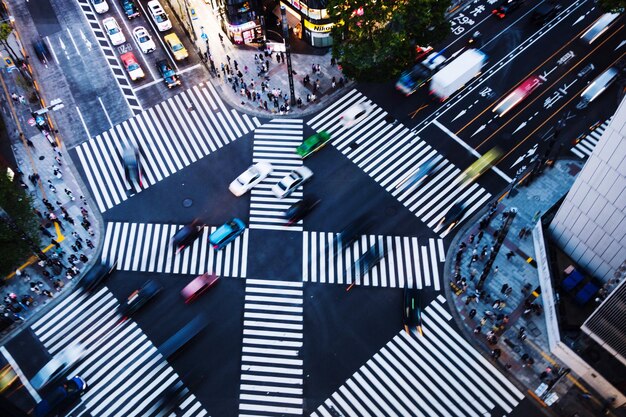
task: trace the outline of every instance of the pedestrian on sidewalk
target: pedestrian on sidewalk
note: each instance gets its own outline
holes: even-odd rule
[[[72,202],[73,200],[74,202],[75,198],[72,193],[70,189],[65,188],[64,193],[65,191],[65,194],[69,197]]]
[[[74,231],[71,233],[72,237],[73,237],[77,240],[81,241],[82,243],[83,239],[80,236],[76,231]]]
[[[229,65],[231,61],[231,58],[227,53],[226,58],[228,62]]]
[[[475,235],[474,234],[470,234],[468,240],[469,244],[473,244],[475,237]]]
[[[509,287],[508,283],[506,283],[502,285],[501,289],[501,293],[504,294]]]
[[[506,289],[504,295],[506,296],[504,297],[508,297],[511,294],[513,290],[512,287],[510,287]]]
[[[94,249],[94,246],[91,240],[87,239],[86,242],[87,247],[91,249]]]
[[[24,96],[20,95],[19,98],[20,103],[26,106],[28,104],[27,101]]]
[[[526,232],[526,228],[524,227],[522,228],[521,228],[518,234],[518,238],[522,239],[524,236]]]
[[[482,329],[480,325],[475,327],[473,332],[474,332],[475,335],[480,334]]]
[[[82,250],[83,246],[80,240],[77,239],[75,242],[76,247],[80,250]]]
[[[482,239],[484,234],[483,230],[480,230],[477,236],[477,244],[479,244],[481,240]]]
[[[515,254],[513,251],[509,251],[506,255],[507,259],[508,260],[510,261]]]
[[[34,148],[35,148],[35,145],[34,144],[30,139],[26,138],[26,142],[29,147]],[[24,133],[20,134],[23,135],[23,134]]]
[[[90,227],[88,227],[87,230],[88,234],[93,237],[95,234],[94,230]]]
[[[233,60],[233,63],[235,71],[238,71],[238,62],[235,60]]]
[[[499,267],[497,266],[495,266],[493,273],[494,277],[495,276],[497,275],[499,271]]]
[[[472,319],[474,318],[477,312],[477,310],[476,309],[472,309],[472,311],[471,309],[468,315],[469,318]]]
[[[54,193],[56,193],[57,192],[56,187],[52,184],[51,180],[48,180],[49,189]]]
[[[43,199],[42,201],[43,203],[49,211],[53,211],[54,210],[54,206],[46,199]]]
[[[64,220],[73,225],[75,225],[75,221],[74,220],[69,214],[65,214],[64,216]]]
[[[88,258],[83,254],[81,253],[79,257],[79,260],[84,263],[87,263],[88,262]]]
[[[497,348],[493,350],[492,350],[491,354],[494,359],[497,360],[501,355],[501,349]]]
[[[537,211],[534,215],[532,219],[532,222],[533,224],[537,222],[539,219],[541,215],[541,211]]]
[[[19,96],[14,92],[14,94],[13,92],[11,96],[13,100],[13,101],[17,102],[19,100]]]
[[[54,237],[44,226],[40,226],[39,228],[42,234],[48,237]]]

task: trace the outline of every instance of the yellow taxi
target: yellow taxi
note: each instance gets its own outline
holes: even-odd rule
[[[178,37],[174,32],[164,37],[166,43],[173,54],[176,61],[185,60],[188,56],[188,52]]]

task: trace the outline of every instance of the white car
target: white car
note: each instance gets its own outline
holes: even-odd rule
[[[292,171],[280,181],[271,188],[272,192],[279,198],[283,198],[288,196],[298,187],[307,181],[313,176],[313,172],[305,166],[296,168]]]
[[[120,45],[126,42],[126,38],[117,22],[114,17],[108,17],[102,21],[105,30],[111,41],[114,46]]]
[[[238,197],[244,194],[268,176],[273,170],[272,164],[265,162],[259,162],[256,164],[251,166],[234,180],[230,183],[229,189],[234,195]]]
[[[152,19],[156,25],[158,30],[162,32],[168,30],[172,28],[172,24],[164,10],[160,4],[157,0],[152,0],[147,3],[148,10],[150,15]]]
[[[352,106],[343,113],[341,117],[343,124],[345,128],[350,128],[363,120],[370,114],[373,109],[373,106],[367,103],[363,102],[362,103],[358,103]]]
[[[34,376],[30,382],[33,387],[38,390],[50,383],[62,377],[66,370],[76,362],[84,355],[85,351],[82,345],[78,343],[76,343],[67,347],[55,356]]]
[[[109,6],[106,0],[91,0],[92,3],[96,12],[96,13],[101,14],[105,13],[109,10]]]
[[[141,26],[134,28],[132,34],[142,52],[146,54],[152,52],[156,50],[156,45],[155,43],[146,29],[146,28]]]

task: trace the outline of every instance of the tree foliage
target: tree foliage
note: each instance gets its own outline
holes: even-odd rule
[[[608,12],[613,12],[626,8],[626,0],[599,0],[600,7],[604,10]]]
[[[442,41],[449,32],[449,23],[445,18],[445,13],[450,1],[433,0],[329,0],[328,8],[331,19],[335,25],[332,30],[333,42],[333,56],[342,66],[345,75],[363,81],[381,81],[394,77],[414,63],[416,54],[415,45],[429,45]]]
[[[24,233],[28,234],[35,242],[39,242],[38,220],[32,209],[32,202],[30,196],[17,183],[17,179],[11,181],[6,174],[6,168],[0,166],[0,206]],[[7,225],[4,221],[0,220],[0,270],[0,274],[5,275],[16,268],[28,258],[32,253],[32,251],[27,243]]]

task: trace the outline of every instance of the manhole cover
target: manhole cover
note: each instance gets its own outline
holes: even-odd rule
[[[187,199],[184,199],[182,205],[184,206],[182,207],[188,208],[192,206],[193,204],[193,200],[189,198],[185,198]]]

